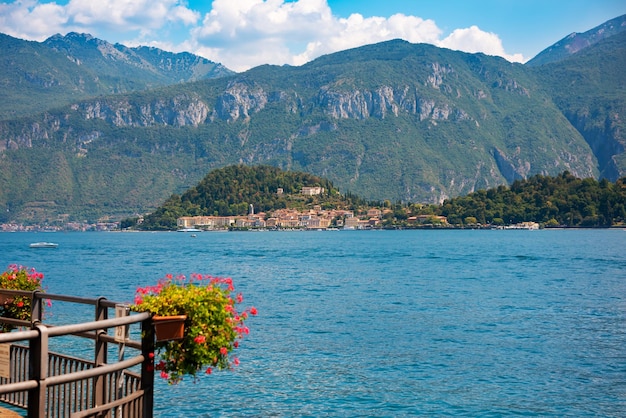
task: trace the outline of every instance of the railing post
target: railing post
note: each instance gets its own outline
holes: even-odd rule
[[[155,347],[154,332],[151,318],[142,321],[141,330],[141,336],[142,354],[144,358],[141,373],[141,382],[144,393],[143,400],[143,418],[153,418],[154,387],[154,353]]]
[[[95,344],[94,367],[106,364],[107,360],[107,343],[100,337],[104,334],[106,334],[106,330],[102,329],[97,329],[95,332]],[[105,404],[105,395],[107,388],[104,380],[104,376],[99,376],[94,379],[94,406],[99,406]],[[99,321],[108,319],[108,309],[101,303],[107,298],[101,297],[96,300],[95,309],[95,320]]]
[[[46,326],[38,322],[33,324],[32,328],[38,330],[39,334],[38,338],[30,340],[29,359],[29,379],[37,381],[38,383],[37,387],[28,391],[28,418],[44,418],[46,415],[46,394],[47,390],[46,379],[48,372],[48,330]]]
[[[43,303],[42,295],[41,291],[36,290],[32,292],[31,299],[31,323],[40,322],[43,320],[43,308],[42,301]]]

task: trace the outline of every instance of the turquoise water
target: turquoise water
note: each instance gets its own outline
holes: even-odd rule
[[[457,231],[369,231],[198,233],[196,239],[185,233],[0,233],[0,264],[19,263],[44,271],[48,292],[90,297],[103,296],[116,301],[131,301],[136,287],[152,283],[165,274],[198,272],[231,277],[245,297],[244,306],[257,306],[260,314],[248,321],[251,332],[238,351],[242,364],[233,372],[221,372],[171,387],[158,380],[154,412],[161,417],[222,416],[371,416],[382,417],[423,416],[589,416],[618,417],[626,413],[626,230]],[[58,249],[29,249],[29,242],[50,241],[59,243]],[[77,315],[56,304],[51,311],[56,320]]]

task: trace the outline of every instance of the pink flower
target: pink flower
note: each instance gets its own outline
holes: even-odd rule
[[[238,358],[236,356],[233,361],[234,365],[237,366],[241,363],[240,362]]]
[[[168,379],[169,376],[163,369],[160,374],[160,377],[164,379]]]
[[[194,342],[201,344],[205,342],[206,341],[206,337],[203,335],[199,335],[194,338]]]
[[[237,302],[238,303],[242,303],[243,301],[243,297],[242,293],[239,293],[236,298]]]
[[[250,314],[255,315],[257,315],[257,309],[255,307],[251,307],[249,310]]]

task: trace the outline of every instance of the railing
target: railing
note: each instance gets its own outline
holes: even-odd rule
[[[52,418],[73,417],[100,417],[131,418],[152,417],[154,375],[150,353],[154,352],[154,339],[149,312],[129,315],[128,308],[103,298],[91,299],[33,292],[15,291],[0,289],[0,294],[28,296],[32,298],[32,321],[23,321],[0,317],[0,323],[31,328],[24,331],[0,333],[0,344],[10,347],[8,358],[0,356],[0,372],[8,377],[0,377],[0,402],[27,410],[29,417]],[[42,323],[42,308],[44,299],[61,302],[95,306],[95,321],[56,326]],[[50,338],[69,337],[90,341],[91,358],[87,359],[72,355],[49,352]],[[140,324],[139,341],[129,338],[128,329],[134,324]],[[123,315],[109,319],[109,312],[112,308]],[[134,350],[133,357],[125,359],[127,349]],[[117,358],[111,362],[107,359],[117,350]],[[109,330],[113,330],[113,335],[109,335]]]

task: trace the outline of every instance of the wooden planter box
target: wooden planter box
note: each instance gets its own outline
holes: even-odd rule
[[[184,336],[184,324],[187,317],[186,315],[180,315],[176,316],[154,316],[152,319],[157,342],[164,341],[181,340]]]

